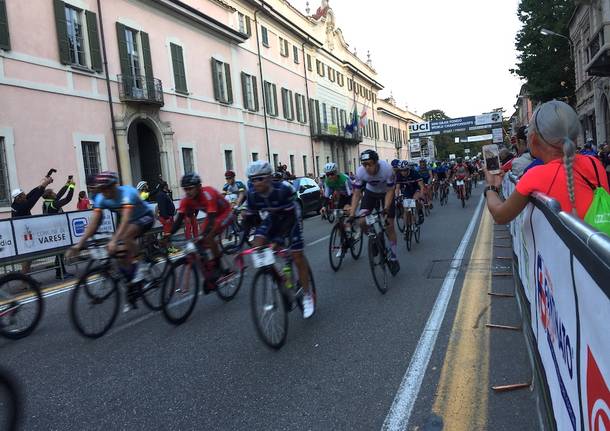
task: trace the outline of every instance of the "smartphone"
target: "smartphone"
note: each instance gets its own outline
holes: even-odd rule
[[[489,145],[486,145],[482,147],[483,157],[485,162],[485,166],[488,172],[492,174],[498,174],[501,172],[500,165],[499,152],[499,148],[497,144],[493,144]]]
[[[69,175],[68,178],[69,181],[72,181],[73,177],[73,175]]]

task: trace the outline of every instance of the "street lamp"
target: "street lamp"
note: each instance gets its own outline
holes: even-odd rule
[[[570,38],[569,37],[542,27],[540,30],[540,34],[544,36],[553,36],[562,38],[567,40],[569,44],[570,52],[570,56],[572,60],[574,59],[573,50],[573,44]]]

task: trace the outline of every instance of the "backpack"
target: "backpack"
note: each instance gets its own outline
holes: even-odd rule
[[[601,185],[599,175],[596,164],[592,158],[590,158],[592,164],[594,168],[597,180],[598,187],[596,187],[581,174],[579,173],[592,190],[594,195],[592,202],[585,216],[584,221],[593,227],[610,236],[610,195]]]

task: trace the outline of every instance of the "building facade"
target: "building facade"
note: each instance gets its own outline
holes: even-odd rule
[[[303,14],[284,0],[38,0],[32,1],[0,0],[0,216],[10,214],[10,189],[30,190],[51,167],[59,170],[58,177],[74,175],[79,190],[86,190],[87,177],[105,169],[120,171],[122,183],[157,182],[161,176],[177,191],[180,176],[187,172],[199,171],[205,183],[218,187],[223,184],[225,170],[234,170],[242,178],[249,161],[262,159],[284,164],[296,175],[318,174],[327,161],[336,161],[345,172],[356,169],[359,151],[376,147],[384,160],[396,157],[408,140],[407,123],[422,121],[418,117],[378,98],[383,88],[369,58],[366,62],[350,51],[327,0],[312,14]],[[385,128],[397,128],[386,139]]]
[[[569,24],[569,35],[571,40],[575,65],[576,93],[576,109],[579,115],[583,129],[583,140],[591,138],[598,144],[610,141],[610,1],[606,0],[592,0],[588,2],[577,2],[574,13]]]

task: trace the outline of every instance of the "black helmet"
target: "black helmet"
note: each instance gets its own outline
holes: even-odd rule
[[[188,173],[183,176],[181,180],[181,187],[185,188],[186,187],[190,187],[197,186],[201,184],[201,179],[199,175],[195,173]]]
[[[360,161],[366,161],[371,160],[376,161],[380,160],[377,152],[371,149],[366,149],[368,150],[363,151],[360,156]]]

